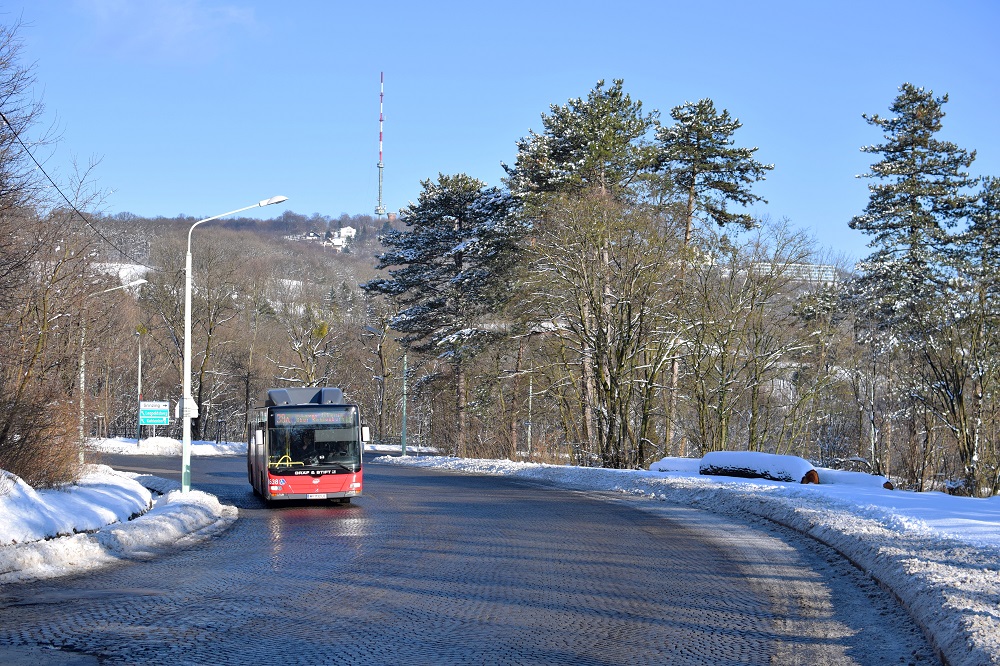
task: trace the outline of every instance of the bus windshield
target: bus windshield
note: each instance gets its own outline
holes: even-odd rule
[[[355,472],[360,468],[361,460],[356,411],[352,405],[338,408],[274,409],[273,423],[269,427],[268,466],[273,473],[287,473],[306,472],[327,473],[341,471]]]

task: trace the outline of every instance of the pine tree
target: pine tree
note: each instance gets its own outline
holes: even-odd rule
[[[956,251],[956,260],[963,273],[968,279],[979,287],[984,297],[1000,308],[1000,279],[1000,177],[990,177],[983,180],[983,186],[970,217],[971,222],[967,230],[959,235]]]
[[[564,105],[550,105],[551,115],[542,115],[543,134],[532,133],[517,142],[518,154],[514,167],[503,165],[509,177],[505,181],[513,194],[529,198],[533,195],[549,193],[576,193],[590,189],[618,198],[626,194],[642,173],[653,167],[654,153],[646,138],[648,132],[656,126],[657,112],[643,114],[641,101],[634,101],[623,90],[623,81],[617,78],[609,89],[601,79],[585,100],[580,98],[571,99]]]
[[[544,264],[553,253],[560,255],[568,248],[577,248],[576,259],[589,268],[599,267],[598,274],[613,271],[625,254],[630,241],[642,240],[637,231],[623,243],[614,243],[604,236],[586,233],[589,228],[604,228],[611,234],[611,227],[601,227],[601,222],[624,203],[635,200],[641,177],[655,166],[655,151],[649,136],[657,124],[658,112],[644,113],[641,103],[623,92],[623,80],[614,80],[609,88],[601,79],[585,98],[570,99],[565,105],[550,105],[550,115],[542,114],[543,133],[531,133],[517,142],[518,156],[514,167],[503,165],[507,173],[506,185],[524,206],[523,212],[537,221],[532,247],[537,262]],[[597,342],[594,335],[582,335],[579,363],[581,439],[586,450],[599,445],[605,464],[623,465],[622,451],[612,451],[621,441],[617,428],[608,426],[614,419],[603,418],[607,408],[598,398],[604,346],[600,350],[592,348]],[[542,287],[548,297],[570,299],[594,286],[593,274],[569,270],[561,277],[573,283],[560,291]],[[607,303],[603,292],[584,300],[584,312],[580,313],[581,325],[592,331],[602,313],[589,310]],[[556,240],[553,246],[546,245],[550,232],[569,241]],[[536,296],[538,285],[524,294],[526,301]],[[543,283],[549,279],[544,268],[538,272]],[[574,308],[568,301],[551,309]]]
[[[657,133],[657,177],[670,194],[683,206],[682,226],[684,230],[680,276],[683,285],[685,270],[685,254],[691,243],[695,218],[702,213],[708,222],[715,222],[721,227],[732,223],[747,229],[754,227],[753,217],[745,213],[729,211],[728,204],[735,203],[744,206],[764,200],[750,190],[754,183],[765,178],[766,172],[773,169],[773,165],[762,164],[752,157],[758,148],[734,148],[733,134],[743,125],[738,120],[731,118],[727,110],[717,112],[711,99],[705,99],[672,108],[671,116],[676,122],[673,126],[658,128]],[[679,380],[679,360],[675,357],[671,364],[670,388],[666,395],[667,423],[664,440],[665,448],[672,446],[676,417],[676,402]]]
[[[493,316],[510,294],[511,284],[510,275],[517,261],[518,242],[528,227],[514,215],[515,201],[510,195],[465,174],[440,175],[437,182],[423,181],[418,201],[400,212],[400,220],[407,228],[401,231],[392,230],[381,237],[381,243],[390,249],[379,257],[377,269],[389,269],[390,277],[373,280],[361,286],[366,292],[383,294],[393,299],[401,310],[388,322],[392,329],[404,334],[400,341],[407,348],[449,357],[455,373],[459,439],[458,451],[464,453],[464,363],[498,335],[498,326]]]
[[[863,147],[862,151],[882,156],[865,176],[878,181],[869,185],[870,197],[864,213],[851,219],[850,226],[871,236],[874,252],[858,266],[861,272],[850,290],[871,349],[886,348],[887,340],[898,346],[901,358],[908,359],[906,391],[953,433],[958,455],[965,469],[966,491],[976,493],[982,375],[979,369],[983,328],[965,305],[967,293],[955,250],[956,236],[950,231],[968,220],[978,196],[971,190],[978,182],[966,172],[976,155],[939,138],[947,95],[935,98],[932,92],[905,83],[890,108],[893,116],[864,115],[865,121],[883,130],[885,143]]]
[[[670,116],[677,122],[673,126],[660,128],[657,132],[658,146],[658,169],[667,179],[686,206],[686,228],[684,240],[685,248],[690,243],[694,220],[699,213],[720,226],[734,224],[748,229],[754,226],[753,218],[746,213],[729,211],[727,207],[730,202],[745,206],[764,200],[750,189],[755,182],[765,179],[766,174],[774,166],[757,162],[753,156],[758,149],[734,147],[733,135],[742,125],[738,119],[731,118],[727,110],[716,112],[713,101],[707,98],[694,103],[689,103],[673,108]]]
[[[975,196],[968,191],[977,183],[965,171],[975,159],[975,152],[970,153],[935,137],[941,129],[947,95],[935,99],[933,93],[906,83],[890,108],[892,117],[862,115],[867,122],[883,130],[886,143],[863,147],[861,151],[883,156],[864,177],[879,180],[869,186],[870,198],[864,213],[850,220],[850,227],[872,236],[869,246],[875,250],[861,265],[864,274],[860,282],[879,311],[879,319],[897,321],[902,317],[914,317],[918,303],[933,299],[947,279],[945,254],[951,239],[948,231],[968,215]]]

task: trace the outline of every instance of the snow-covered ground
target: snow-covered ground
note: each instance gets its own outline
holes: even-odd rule
[[[885,489],[878,477],[819,469],[820,485],[699,475],[700,460],[664,459],[645,472],[422,456],[374,458],[381,463],[411,465],[540,481],[584,491],[621,493],[636,496],[638,508],[649,502],[669,501],[735,516],[753,514],[786,525],[832,546],[894,593],[926,631],[949,664],[1000,664],[1000,498],[974,499]],[[37,492],[9,474],[0,471],[0,583],[74,573],[122,558],[137,558],[225,530],[236,517],[236,510],[199,491],[180,493],[176,483],[154,477],[117,472],[103,466],[91,466],[87,475],[73,488]],[[134,440],[100,440],[93,448],[114,453],[180,455],[179,441],[155,437],[137,444]],[[194,442],[192,455],[244,455],[244,444]],[[368,448],[369,459],[378,452]]]
[[[178,483],[150,476],[116,471],[104,465],[88,465],[86,472],[76,485],[57,490],[35,490],[17,477],[0,469],[0,584],[78,573],[124,559],[140,559],[170,548],[187,545],[225,530],[238,517],[236,508],[222,505],[215,496],[199,491],[181,493]]]

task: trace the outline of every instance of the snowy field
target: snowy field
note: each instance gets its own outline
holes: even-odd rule
[[[915,493],[884,489],[880,477],[818,469],[820,485],[700,475],[700,460],[664,459],[646,471],[613,470],[424,456],[382,457],[375,458],[379,463],[408,465],[470,473],[508,476],[583,491],[614,492],[635,497],[638,508],[664,500],[738,517],[749,514],[775,521],[832,546],[894,593],[922,626],[950,665],[1000,664],[1000,498],[978,499],[953,497],[938,493]],[[236,520],[236,510],[199,491],[180,493],[175,482],[93,466],[77,486],[57,491],[35,491],[15,477],[0,471],[0,584],[77,572],[122,558],[139,558],[218,533]],[[180,455],[179,441],[155,437],[136,446],[135,440],[100,440],[93,448],[114,453]],[[193,442],[193,456],[245,454],[244,444]],[[367,450],[369,460],[377,451]]]

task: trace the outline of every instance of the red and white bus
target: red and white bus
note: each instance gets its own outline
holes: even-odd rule
[[[269,390],[265,404],[251,411],[251,427],[247,451],[248,479],[253,488],[265,501],[334,499],[347,504],[351,498],[362,494],[362,445],[369,439],[367,426],[363,424],[358,406],[344,402],[340,388],[289,388]]]

